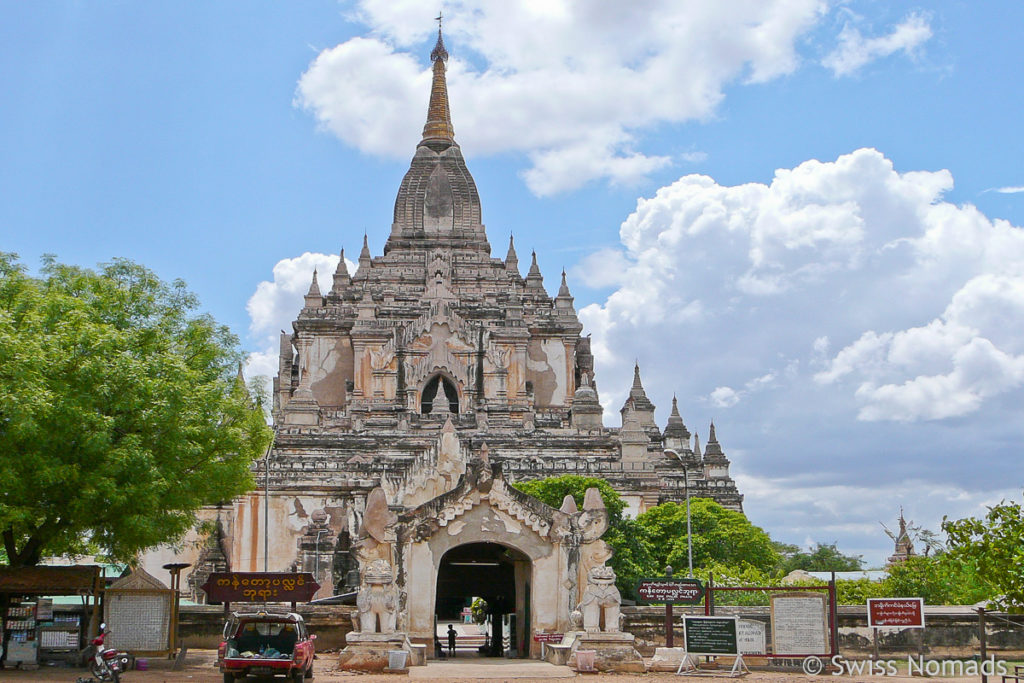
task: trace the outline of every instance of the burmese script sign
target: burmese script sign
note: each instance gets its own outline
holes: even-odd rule
[[[770,608],[773,649],[774,655],[790,655],[794,656],[821,655],[829,652],[828,642],[827,599],[823,593],[803,592],[772,595]]]
[[[537,632],[533,634],[533,639],[535,642],[560,644],[562,642],[564,635],[563,633],[557,633]]]
[[[923,598],[887,598],[883,599],[867,599],[868,627],[885,627],[924,628]]]
[[[637,594],[640,599],[647,602],[655,602],[685,604],[699,604],[703,598],[704,592],[703,586],[698,579],[686,578],[641,578],[637,586]]]
[[[208,602],[308,602],[320,587],[311,573],[212,572],[206,583],[201,587],[207,594]]]
[[[730,617],[684,616],[684,641],[686,653],[694,655],[738,655],[737,618]]]

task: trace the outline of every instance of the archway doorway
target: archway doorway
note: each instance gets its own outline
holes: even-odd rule
[[[502,657],[511,649],[522,657],[528,656],[530,633],[530,597],[531,561],[523,552],[495,543],[480,542],[461,545],[451,549],[442,556],[438,569],[435,603],[435,630],[444,652],[448,652],[448,623],[458,632],[456,656],[479,656]],[[466,610],[471,608],[475,599],[482,600],[487,606],[482,610],[487,619],[480,626],[470,617],[467,625]]]

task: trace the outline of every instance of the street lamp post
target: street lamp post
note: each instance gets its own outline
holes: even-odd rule
[[[688,468],[683,458],[678,452],[673,449],[665,449],[665,453],[674,455],[680,463],[682,467],[684,475],[684,487],[686,507],[687,529],[688,567],[688,577],[693,579],[692,543],[690,507],[689,484]]]

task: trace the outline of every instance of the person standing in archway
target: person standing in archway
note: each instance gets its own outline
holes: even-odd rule
[[[455,656],[455,649],[456,643],[457,633],[452,624],[449,624],[447,633],[448,641],[448,645],[449,655],[453,657]]]

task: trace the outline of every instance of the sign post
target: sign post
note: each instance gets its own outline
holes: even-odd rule
[[[923,598],[869,598],[867,602],[868,626],[873,627],[925,628],[924,617]]]
[[[226,605],[232,602],[288,602],[292,603],[309,601],[320,587],[312,573],[283,573],[241,572],[216,572],[210,574],[208,580],[201,588],[207,595],[208,602],[222,602]]]
[[[684,634],[685,656],[678,669],[677,674],[697,668],[694,656],[705,655],[711,656],[724,655],[736,656],[730,675],[736,676],[748,670],[743,660],[742,652],[739,647],[738,628],[738,619],[734,617],[708,616],[684,616]]]
[[[672,578],[673,568],[667,565],[665,572],[667,576],[656,578],[641,578],[637,585],[637,594],[640,599],[647,602],[664,602],[666,607],[665,625],[666,637],[666,647],[670,648],[674,647],[673,624],[673,604],[684,604],[691,605],[700,603],[704,594],[704,587],[698,579],[688,578]]]
[[[924,603],[923,598],[868,598],[867,603],[868,626],[872,629],[873,655],[874,660],[879,659],[878,634],[879,627],[918,629],[924,629]],[[923,632],[921,641],[923,644]]]

